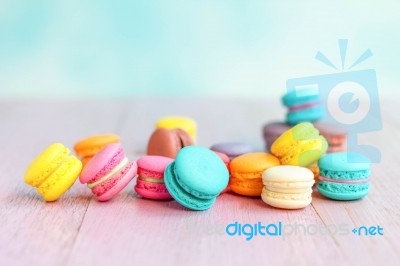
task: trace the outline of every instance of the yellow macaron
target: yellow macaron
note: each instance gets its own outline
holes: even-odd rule
[[[163,117],[159,119],[156,123],[156,128],[162,128],[171,129],[180,128],[187,132],[192,138],[196,143],[197,137],[197,132],[196,134],[197,127],[196,122],[192,119],[188,117],[180,116],[166,116],[168,117]]]
[[[74,156],[70,156],[70,150],[66,148],[63,144],[56,143],[49,146],[37,157],[32,161],[25,173],[24,180],[27,184],[37,188],[37,192],[47,201],[55,201],[65,193],[74,183],[81,171],[82,167],[82,163]]]
[[[271,151],[275,156],[279,158],[282,165],[289,165],[302,166],[306,167],[317,161],[323,155],[326,153],[328,146],[326,139],[320,135],[318,129],[317,131],[311,123],[305,122],[297,125],[283,133],[271,146]]]

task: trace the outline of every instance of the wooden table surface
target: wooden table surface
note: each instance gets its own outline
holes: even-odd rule
[[[0,102],[0,265],[140,265],[239,265],[344,265],[400,265],[400,198],[399,188],[400,120],[396,110],[399,102],[393,100],[382,104],[383,130],[364,136],[361,141],[378,147],[382,153],[382,163],[372,165],[371,192],[365,199],[349,202],[327,200],[314,191],[312,205],[302,210],[282,210],[269,207],[258,198],[250,198],[229,194],[221,195],[212,208],[203,212],[189,211],[173,201],[156,201],[141,199],[133,191],[134,181],[118,196],[109,202],[102,203],[95,201],[87,187],[78,182],[57,202],[45,203],[34,190],[23,182],[23,174],[30,161],[51,142],[61,142],[71,148],[77,140],[92,134],[114,132],[121,136],[123,146],[132,160],[142,155],[156,119],[163,115],[178,114],[193,117],[198,123],[198,144],[207,147],[214,143],[224,141],[236,141],[247,142],[262,150],[261,125],[272,120],[282,119],[284,111],[277,100],[264,101],[187,99],[150,99],[75,101],[42,101]],[[298,235],[255,237],[247,242],[243,236],[228,236],[225,232],[225,226],[236,221],[243,223],[278,223],[319,227],[344,225],[351,229],[362,226],[380,226],[384,228],[384,236],[358,236],[350,232],[346,235],[313,234],[303,235],[302,230]]]

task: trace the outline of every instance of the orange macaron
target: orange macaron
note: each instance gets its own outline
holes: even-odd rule
[[[113,143],[119,143],[120,139],[118,135],[114,134],[102,134],[100,135],[93,135],[81,140],[80,140],[75,144],[74,149],[77,155],[80,159],[84,165],[96,154],[102,149],[106,146]]]
[[[241,155],[235,158],[230,162],[229,167],[231,175],[230,181],[229,185],[232,191],[238,194],[246,196],[260,196],[263,188],[262,175],[264,171],[274,166],[280,165],[279,159],[272,155],[267,153],[259,152],[254,153],[249,153]]]

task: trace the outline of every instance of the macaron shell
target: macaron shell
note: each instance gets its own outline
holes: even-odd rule
[[[211,149],[211,150],[225,154],[231,159],[243,154],[254,152],[254,148],[251,146],[245,143],[238,143],[234,142],[230,143],[226,143],[221,143],[215,144],[209,148]]]
[[[135,189],[136,193],[141,196],[145,198],[154,199],[159,200],[172,199],[172,197],[168,191],[165,184],[160,184],[143,181],[138,179],[134,189]]]
[[[329,151],[332,152],[344,151],[346,150],[347,138],[348,131],[344,127],[334,124],[323,122],[318,122],[313,125],[320,131],[320,134],[324,136],[329,144]]]
[[[364,197],[369,193],[370,187],[368,183],[362,184],[343,184],[335,183],[320,181],[317,188],[318,188],[319,193],[328,198],[336,200],[345,200],[343,201],[351,200],[355,200],[360,199]]]
[[[258,180],[249,180],[245,181],[238,179],[232,177],[230,181],[229,186],[233,192],[240,195],[252,197],[259,197],[261,194],[263,188],[263,184],[262,183],[261,178]]]
[[[82,168],[82,164],[77,158],[73,156],[69,156],[37,189],[38,193],[47,201],[55,201],[67,191],[74,183],[78,177],[80,173]]]
[[[91,157],[93,156],[104,147],[109,144],[114,143],[119,143],[120,139],[118,135],[112,134],[102,134],[100,135],[94,135],[79,141],[75,144],[74,149],[77,155],[81,158],[87,157]]]
[[[197,197],[206,199],[215,197],[225,189],[229,181],[229,173],[226,166],[218,156],[211,150],[198,146],[189,146],[182,149],[178,154],[174,163],[175,177],[177,182],[184,190]]]
[[[291,125],[295,125],[302,122],[314,122],[319,120],[325,115],[321,106],[316,106],[314,107],[294,112],[288,112],[286,118],[286,122]]]
[[[144,156],[138,159],[137,162],[138,167],[139,171],[139,175],[143,176],[144,177],[153,177],[155,176],[151,174],[153,173],[157,173],[159,175],[163,176],[165,169],[173,160],[172,158],[161,156],[151,155],[147,155],[149,156]]]
[[[194,145],[194,143],[190,136],[184,130],[180,129],[170,129],[160,128],[155,130],[151,136],[148,143],[147,150],[147,155],[156,155],[163,156],[171,158],[175,158],[180,149],[186,146]]]
[[[277,157],[281,157],[287,153],[287,150],[291,149],[294,144],[299,141],[310,140],[314,139],[319,137],[319,131],[315,129],[311,123],[305,122],[297,125],[293,127],[285,132],[272,144],[271,149],[272,153]]]
[[[175,163],[171,163],[165,170],[164,175],[164,180],[168,191],[175,200],[187,208],[194,210],[205,210],[210,208],[215,202],[216,198],[207,199],[194,197],[192,194],[190,194],[180,186],[176,180],[174,168]]]
[[[173,129],[179,128],[182,129],[188,133],[195,142],[196,138],[196,130],[197,126],[195,121],[192,119],[188,117],[180,116],[167,116],[169,117],[164,117],[159,119],[156,123],[156,128],[160,128]]]
[[[313,89],[311,88],[303,88],[305,89],[297,90],[292,90],[285,94],[282,98],[282,102],[285,106],[290,107],[298,105],[301,105],[312,102],[318,102],[320,98],[319,93]]]
[[[318,161],[318,165],[320,169],[321,173],[329,171],[336,172],[355,172],[369,170],[371,166],[370,159],[360,154],[354,153],[342,152],[340,153],[334,153],[328,154],[324,156]],[[330,175],[326,177],[331,177]],[[327,175],[322,174],[325,176]]]
[[[279,159],[274,156],[270,154],[261,152],[255,153],[250,153],[239,156],[232,160],[229,165],[230,172],[232,176],[244,178],[244,175],[248,179],[260,179],[261,181],[261,176],[264,171],[269,168],[275,166],[280,165]]]
[[[268,153],[271,149],[272,144],[273,144],[278,137],[291,128],[291,126],[285,123],[281,122],[273,122],[271,123],[265,124],[263,128],[263,135],[266,146],[266,150]]]
[[[106,192],[99,196],[96,198],[100,201],[107,201],[111,199],[125,188],[128,184],[137,174],[137,166],[136,162],[129,162],[128,167],[121,171],[117,174],[112,177],[113,178],[118,181],[114,182],[110,182],[110,187],[106,188]]]
[[[285,165],[309,166],[323,156],[327,152],[328,145],[325,139],[321,135],[321,137],[315,139],[309,140],[299,141],[293,144],[292,149],[288,149],[286,154],[280,157],[281,165]]]
[[[59,143],[56,143],[49,146],[38,156],[31,162],[26,171],[24,177],[24,181],[28,184],[32,186],[36,187],[43,183],[48,177],[60,164],[69,153],[69,149],[65,148],[63,144]]]
[[[100,179],[108,173],[114,168],[126,157],[124,152],[118,143],[114,144],[110,144],[105,147],[99,152],[87,163],[82,171],[80,178],[80,181],[82,184],[96,181]]]
[[[277,208],[288,209],[299,209],[307,207],[311,202],[312,201],[311,194],[312,193],[296,194],[290,194],[280,193],[268,191],[268,190],[264,188],[262,192],[261,197],[264,202],[269,205]]]

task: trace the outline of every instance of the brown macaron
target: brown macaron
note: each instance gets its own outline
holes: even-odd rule
[[[180,149],[184,147],[194,145],[194,142],[190,136],[187,132],[183,130],[178,128],[172,129],[159,128],[154,131],[149,140],[147,147],[147,155],[156,155],[168,157],[175,158]]]

